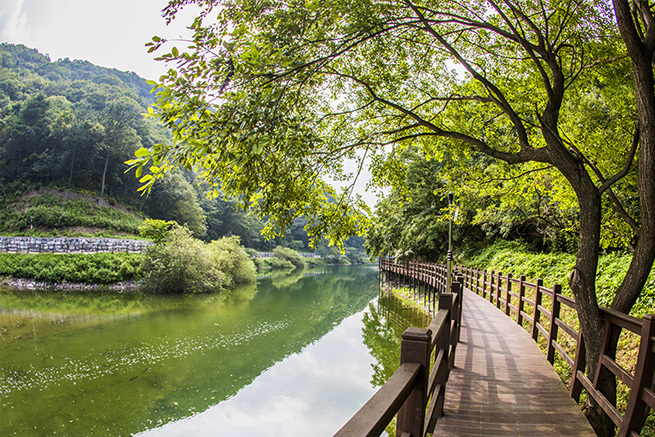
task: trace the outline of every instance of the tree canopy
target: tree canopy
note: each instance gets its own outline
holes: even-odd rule
[[[158,85],[158,117],[174,133],[172,145],[140,150],[133,162],[147,186],[171,168],[181,165],[198,171],[206,181],[241,199],[241,204],[269,217],[269,227],[288,225],[293,215],[306,215],[312,232],[320,236],[327,234],[337,243],[346,235],[360,231],[368,224],[362,200],[347,190],[336,194],[325,180],[353,180],[362,166],[368,165],[373,175],[371,184],[402,186],[404,181],[399,157],[407,147],[415,147],[428,159],[448,162],[438,176],[447,190],[453,190],[461,203],[505,191],[507,195],[496,203],[510,208],[531,203],[538,196],[578,233],[576,264],[570,284],[575,296],[590,367],[596,364],[600,348],[597,333],[603,329],[594,287],[600,247],[632,247],[636,254],[612,307],[627,312],[635,302],[655,260],[655,134],[653,78],[654,18],[648,1],[615,0],[614,4],[592,0],[539,1],[516,0],[432,1],[236,1],[171,0],[164,14],[171,20],[183,6],[196,2],[203,10],[191,25],[195,37],[183,47],[158,36],[148,44],[172,67]],[[599,435],[610,435],[612,425],[601,417],[592,420]],[[358,162],[353,175],[344,166],[345,158]],[[602,389],[613,401],[611,382]],[[589,414],[604,414],[596,405]]]

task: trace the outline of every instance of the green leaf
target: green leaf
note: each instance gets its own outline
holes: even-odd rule
[[[173,47],[171,52],[174,57],[178,57],[179,53],[178,49],[176,48],[178,47]]]
[[[151,152],[147,149],[142,147],[135,151],[135,156],[141,158],[149,155],[150,153]]]

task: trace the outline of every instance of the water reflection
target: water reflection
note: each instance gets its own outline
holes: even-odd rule
[[[377,273],[370,267],[343,267],[260,278],[257,288],[239,290],[227,299],[214,296],[154,297],[112,294],[44,294],[0,292],[0,400],[2,411],[0,435],[128,435],[140,432],[150,435],[332,435],[368,398],[398,362],[390,348],[398,349],[395,337],[411,322],[405,313],[398,318],[388,298],[378,298]]]

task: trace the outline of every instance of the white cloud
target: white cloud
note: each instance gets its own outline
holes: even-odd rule
[[[0,37],[3,40],[11,40],[21,36],[26,33],[27,24],[27,16],[23,11],[24,0],[6,0],[0,4]]]
[[[87,60],[97,65],[128,71],[133,71],[149,79],[155,79],[167,70],[165,65],[154,60],[154,54],[148,54],[145,45],[155,35],[173,38],[190,34],[186,27],[195,15],[196,9],[185,10],[168,28],[160,12],[168,4],[167,0],[1,0],[0,5],[0,39],[4,42],[23,44],[49,56],[53,60],[64,58]]]

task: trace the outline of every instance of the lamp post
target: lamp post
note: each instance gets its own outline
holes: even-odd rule
[[[453,193],[449,191],[448,198],[449,220],[448,250],[447,255],[447,282],[446,293],[450,292],[452,280],[452,263],[453,259],[452,246],[452,211]]]

